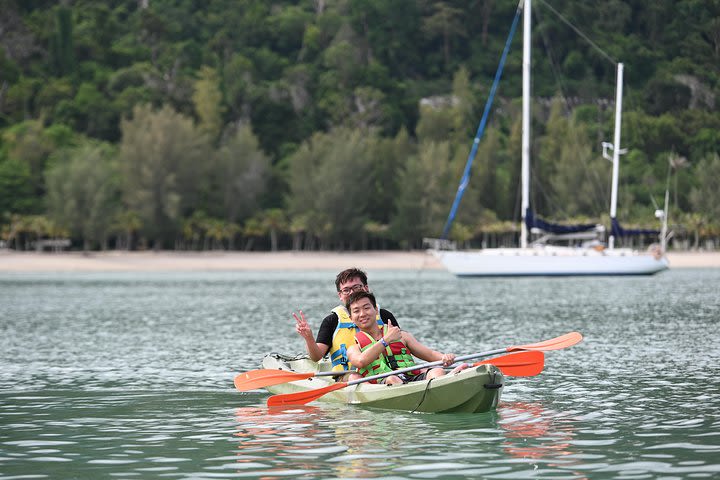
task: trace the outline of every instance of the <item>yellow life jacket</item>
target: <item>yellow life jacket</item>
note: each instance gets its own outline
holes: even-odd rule
[[[353,323],[347,310],[343,305],[339,305],[332,310],[338,317],[338,324],[333,334],[332,343],[330,347],[329,353],[332,364],[332,371],[338,371],[349,370],[351,367],[347,358],[347,348],[355,344],[355,334],[358,330],[355,324]],[[382,326],[383,324],[380,314],[380,309],[378,304],[376,318],[378,325]]]

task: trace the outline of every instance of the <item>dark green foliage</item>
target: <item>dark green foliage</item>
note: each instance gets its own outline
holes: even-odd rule
[[[73,30],[73,11],[64,5],[57,8],[56,19],[56,31],[54,35],[51,39],[50,50],[52,54],[55,71],[58,76],[70,75],[74,72],[75,64],[75,52]]]
[[[209,148],[190,119],[168,107],[155,111],[148,106],[137,106],[133,111],[133,117],[122,121],[122,138],[119,157],[124,200],[130,209],[137,212],[142,223],[144,233],[153,243],[154,248],[162,248],[168,245],[180,229],[181,219],[192,214],[204,185],[203,180],[207,178],[207,168],[211,165],[209,161]]]
[[[0,82],[9,83],[15,83],[19,78],[20,74],[20,70],[16,64],[7,56],[5,49],[0,44]]]
[[[8,160],[0,163],[0,215],[12,213],[21,214],[29,214],[39,212],[42,207],[42,198],[34,192],[30,173],[30,169],[28,165],[17,160]]]
[[[266,189],[270,175],[270,161],[260,148],[257,140],[248,126],[243,126],[231,134],[218,151],[210,171],[211,185],[209,191],[209,202],[207,209],[213,216],[222,218],[231,223],[240,223],[255,213],[259,206],[259,200]]]
[[[66,229],[76,238],[82,239],[84,250],[88,250],[98,243],[105,243],[119,206],[118,200],[120,191],[113,161],[114,154],[113,149],[107,145],[87,143],[75,148],[58,151],[51,167],[47,170],[48,201],[48,211],[52,220],[58,225]]]
[[[61,148],[72,145],[76,135],[69,128],[62,124],[56,124],[48,128],[44,128],[41,121],[28,120],[14,125],[3,132],[2,136],[3,156],[7,161],[14,162],[23,165],[22,171],[27,173],[27,187],[38,199],[42,199],[46,191],[44,177],[45,170],[48,165],[48,160],[52,153]],[[39,202],[29,202],[35,206]]]
[[[343,248],[346,244],[357,249],[362,233],[362,228],[369,215],[368,208],[371,197],[375,191],[372,187],[375,183],[372,168],[373,155],[377,150],[377,138],[372,132],[346,129],[338,129],[325,134],[317,134],[293,154],[290,160],[289,178],[290,192],[287,205],[291,215],[305,218],[308,241],[319,240],[321,246]]]
[[[120,152],[116,175],[125,195],[114,199],[114,208],[131,213],[122,221],[126,247],[143,237],[165,247],[182,237],[182,225],[200,211],[207,216],[205,235],[217,244],[233,245],[233,236],[247,237],[235,246],[266,242],[266,211],[278,218],[277,208],[287,217],[287,228],[274,227],[272,245],[283,249],[281,232],[308,239],[305,248],[365,246],[368,235],[418,247],[421,235],[438,235],[449,210],[518,2],[501,0],[363,0],[341,1],[289,0],[199,0],[93,1],[0,0],[0,212],[40,215],[48,193],[46,179],[86,170],[57,168],[52,163],[90,138],[111,144]],[[600,141],[612,141],[616,61],[626,63],[622,146],[630,150],[621,160],[620,214],[644,222],[664,192],[669,155],[686,157],[690,166],[672,173],[673,207],[685,212],[708,207],[698,199],[708,189],[698,165],[714,168],[710,159],[720,151],[720,5],[719,1],[563,0],[533,3],[533,204],[542,216],[600,216],[608,210],[609,165],[600,155]],[[458,238],[465,239],[486,219],[517,220],[520,154],[521,32],[517,31],[459,215]],[[363,180],[347,187],[354,209],[343,207],[347,172],[357,172]],[[581,38],[564,20],[581,30],[602,52]],[[569,100],[550,108],[554,97]],[[73,235],[86,235],[73,226]]]
[[[720,217],[720,156],[717,153],[705,156],[694,168],[698,173],[698,185],[690,193],[690,201],[694,210],[704,216],[706,222],[712,222]]]

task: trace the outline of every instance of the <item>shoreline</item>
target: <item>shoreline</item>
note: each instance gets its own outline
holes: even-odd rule
[[[337,271],[355,266],[365,270],[444,270],[443,266],[435,257],[423,250],[409,251],[361,251],[345,252],[291,251],[269,252],[235,252],[220,251],[202,252],[148,251],[138,252],[116,251],[83,253],[79,252],[18,252],[5,250],[0,252],[0,272],[65,272],[202,271],[272,271],[295,270],[330,270]],[[720,268],[720,251],[708,252],[671,252],[667,254],[671,269],[680,268]]]

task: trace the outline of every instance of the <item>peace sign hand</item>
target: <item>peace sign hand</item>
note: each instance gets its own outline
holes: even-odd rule
[[[305,318],[304,314],[301,309],[299,312],[300,317],[294,312],[292,314],[296,322],[296,332],[306,339],[313,339],[313,334],[311,329]]]

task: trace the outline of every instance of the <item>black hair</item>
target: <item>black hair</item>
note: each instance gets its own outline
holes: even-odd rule
[[[374,308],[377,308],[377,304],[375,296],[372,293],[362,290],[351,293],[346,303],[346,309],[350,312],[350,306],[354,303],[363,298],[368,298],[372,304]]]
[[[367,276],[365,272],[357,268],[350,268],[345,270],[344,270],[337,275],[335,280],[336,288],[339,293],[340,289],[340,285],[354,278],[360,278],[363,285],[367,285]]]

